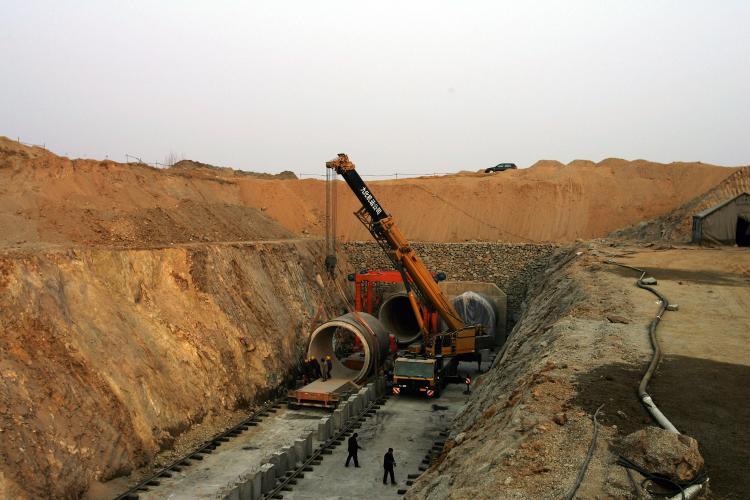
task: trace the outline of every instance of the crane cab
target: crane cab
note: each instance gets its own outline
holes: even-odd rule
[[[408,394],[419,395],[431,398],[438,398],[448,381],[449,377],[455,374],[457,367],[457,360],[453,358],[444,359],[443,357],[428,358],[422,357],[398,357],[394,363],[393,390],[393,395]]]

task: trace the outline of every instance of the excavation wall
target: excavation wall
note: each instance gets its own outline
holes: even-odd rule
[[[652,242],[656,240],[687,242],[691,240],[692,216],[706,209],[710,208],[744,193],[750,193],[750,167],[744,167],[735,170],[730,176],[708,191],[694,198],[668,214],[652,219],[641,222],[634,226],[614,232],[610,236],[627,239],[632,239]]]
[[[3,354],[0,363],[0,497],[78,497],[92,481],[113,478],[148,462],[159,449],[169,446],[174,437],[211,414],[249,405],[255,398],[277,387],[301,354],[316,317],[332,316],[338,309],[329,306],[316,276],[323,274],[320,242],[309,240],[291,240],[287,242],[199,245],[157,249],[128,250],[73,248],[27,252],[6,250],[0,254],[0,350]]]
[[[508,301],[507,318],[508,332],[519,318],[521,307],[526,295],[527,288],[533,277],[546,267],[550,257],[557,247],[553,245],[537,244],[516,244],[474,242],[470,243],[414,243],[413,246],[431,271],[444,271],[450,280],[482,281],[494,283],[506,293]],[[377,243],[363,242],[351,242],[342,246],[352,267],[358,271],[365,269],[389,269],[393,266]]]
[[[405,498],[453,499],[538,498],[566,498],[575,486],[578,473],[583,469],[593,434],[592,417],[599,408],[597,443],[575,498],[626,498],[635,493],[624,469],[616,463],[626,435],[655,424],[636,397],[636,388],[651,355],[647,326],[659,309],[650,294],[633,286],[638,274],[606,264],[612,259],[627,259],[630,251],[607,243],[590,243],[554,253],[546,268],[529,287],[529,295],[521,317],[493,366],[476,380],[469,401],[453,422],[453,428],[440,460],[417,480]],[[672,411],[671,419],[694,414],[697,398],[684,396],[684,391],[677,396],[683,408]],[[660,461],[673,469],[684,458],[674,449]],[[674,295],[686,300],[690,292],[684,290],[683,281],[674,282]],[[683,313],[670,313],[667,325],[679,325]],[[684,318],[686,329],[695,334],[695,319]],[[670,390],[655,393],[656,401],[670,397]],[[740,329],[733,317],[728,328]],[[697,318],[706,313],[699,306],[695,311]],[[718,441],[725,453],[727,440]],[[738,281],[745,279],[738,271]]]

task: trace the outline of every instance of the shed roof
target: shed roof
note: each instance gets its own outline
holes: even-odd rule
[[[695,218],[703,218],[723,208],[737,199],[744,196],[750,198],[750,193],[744,192],[738,195],[712,207],[710,207],[698,213],[693,216]]]

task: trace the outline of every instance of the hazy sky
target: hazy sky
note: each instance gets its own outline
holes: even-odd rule
[[[750,1],[740,1],[440,1],[333,1],[267,2],[213,1],[0,1],[0,134],[42,144],[62,155],[124,160],[125,153],[137,154],[147,161],[163,161],[170,151],[204,162],[262,171],[324,172],[323,162],[346,151],[364,173],[435,172],[481,168],[506,160],[526,166],[539,159],[644,158],[657,161],[696,160],[727,165],[750,164]]]

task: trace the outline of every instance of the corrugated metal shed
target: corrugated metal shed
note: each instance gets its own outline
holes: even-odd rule
[[[692,235],[692,242],[697,243],[734,244],[741,246],[750,246],[750,194],[742,193],[737,196],[698,213],[693,216]]]

